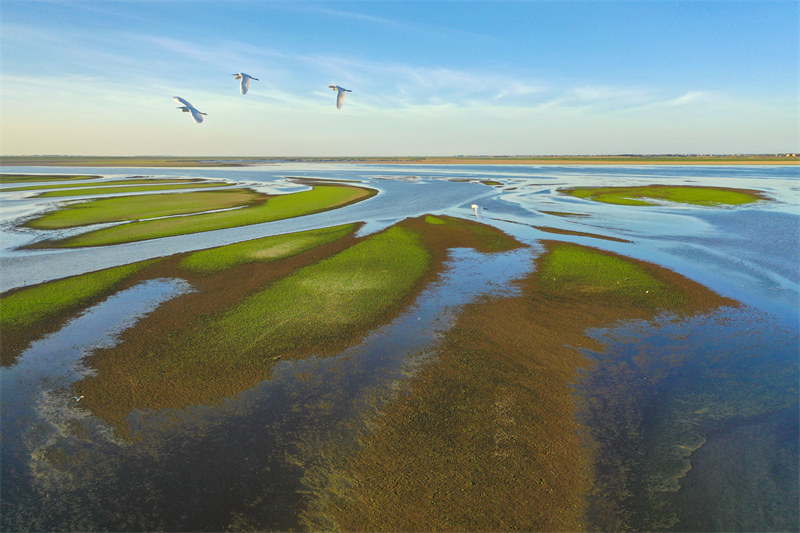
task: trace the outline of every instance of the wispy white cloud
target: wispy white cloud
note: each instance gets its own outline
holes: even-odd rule
[[[495,100],[501,100],[506,98],[527,97],[542,93],[546,90],[546,86],[542,84],[525,81],[509,80],[504,86],[497,91],[493,98]]]
[[[223,40],[199,43],[165,36],[136,33],[128,33],[126,37],[145,46],[149,46],[172,57],[172,61],[176,63],[190,62],[194,64],[210,65],[227,69],[234,68],[237,64],[251,62],[255,60],[274,59],[288,59],[285,55],[249,44],[233,40]]]
[[[45,29],[26,25],[2,23],[3,38],[0,42],[6,59],[3,71],[8,72],[10,65],[22,64],[19,70],[38,71],[45,69],[72,70],[76,68],[97,70],[109,67],[113,70],[130,64],[130,59],[125,54],[114,51],[114,40],[96,34],[86,35],[79,31]]]
[[[637,86],[632,87],[603,85],[599,86],[588,85],[549,91],[550,96],[534,106],[539,110],[549,110],[561,108],[570,109],[580,109],[586,112],[636,112],[648,109],[691,106],[714,101],[719,97],[715,93],[708,91],[693,90],[681,92],[669,88]]]
[[[653,97],[649,90],[637,87],[596,86],[584,86],[571,89],[568,95],[574,102],[620,102],[625,104],[642,103]]]
[[[586,110],[601,111],[612,109],[618,110],[638,106],[650,101],[654,98],[654,91],[642,87],[604,86],[585,85],[576,87],[564,87],[549,91],[549,96],[535,106],[539,109],[570,108],[577,108]]]
[[[389,26],[399,28],[417,30],[413,26],[391,19],[368,14],[324,7],[319,5],[313,6],[303,5],[305,6],[295,6],[295,9],[327,16],[331,16],[364,22],[370,24],[376,24],[384,26]]]
[[[543,91],[543,84],[532,80],[514,78],[504,74],[456,69],[444,66],[440,67],[417,66],[403,63],[378,62],[332,55],[295,57],[296,61],[302,63],[308,68],[325,74],[338,83],[349,88],[360,88],[373,102],[404,107],[414,105],[447,103],[451,105],[462,106],[488,101],[523,99]]]
[[[661,105],[674,107],[706,102],[715,99],[716,97],[715,93],[708,91],[690,91],[675,98],[664,101]]]

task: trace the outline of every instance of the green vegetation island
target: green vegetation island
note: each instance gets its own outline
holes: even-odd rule
[[[462,164],[466,165],[483,164],[562,165],[668,165],[672,164],[685,165],[800,165],[800,159],[796,153],[776,153],[771,154],[655,154],[585,155],[512,155],[504,156],[472,155],[438,156],[368,156],[311,157],[305,156],[285,157],[233,157],[229,156],[211,157],[147,156],[69,156],[47,155],[23,156],[1,156],[0,163],[5,166],[41,166],[154,167],[238,166],[290,162],[364,163],[371,164]]]

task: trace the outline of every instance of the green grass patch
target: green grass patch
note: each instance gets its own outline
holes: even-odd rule
[[[40,321],[81,306],[82,304],[147,266],[154,261],[144,261],[131,264],[40,284],[29,288],[25,288],[0,298],[0,328],[10,328],[29,327]]]
[[[755,202],[766,198],[762,193],[752,190],[694,186],[681,186],[650,185],[630,187],[597,187],[560,189],[568,194],[577,197],[607,203],[621,205],[654,205],[659,201],[668,201],[687,204],[708,206],[723,205],[740,205]]]
[[[203,274],[211,274],[245,263],[274,261],[301,253],[314,247],[336,240],[352,233],[355,229],[356,224],[347,224],[333,227],[283,235],[272,236],[196,252],[189,255],[181,261],[181,267]]]
[[[428,215],[424,216],[424,221],[429,224],[440,225],[444,225],[447,223],[442,219],[434,216]]]
[[[102,176],[92,175],[38,175],[16,174],[0,174],[0,183],[12,183],[29,182],[52,181],[77,180],[99,179]]]
[[[591,298],[616,299],[627,304],[648,307],[671,308],[680,307],[688,303],[689,299],[682,291],[657,278],[642,266],[632,261],[594,249],[570,244],[557,244],[542,260],[538,268],[540,285],[544,292],[554,296],[562,294],[576,294]]]
[[[300,216],[330,209],[364,199],[374,194],[372,190],[346,186],[316,186],[308,191],[272,197],[263,203],[257,203],[242,209],[136,222],[90,232],[50,244],[58,247],[73,247],[106,245],[201,232],[247,225]],[[237,191],[204,192],[185,194],[237,194]],[[168,195],[180,197],[184,195]]]
[[[73,204],[58,210],[50,212],[28,222],[27,226],[37,229],[57,229],[101,223],[160,217],[241,206],[256,202],[264,196],[253,191],[244,189],[234,190],[188,192],[179,194],[142,195],[99,199]]]
[[[302,344],[313,344],[350,334],[358,327],[374,321],[405,296],[430,268],[431,256],[414,232],[398,227],[393,227],[382,233],[371,237],[330,258],[305,268],[277,282],[267,289],[250,297],[211,326],[209,335],[216,344],[224,346],[224,353],[261,357],[275,354]]]

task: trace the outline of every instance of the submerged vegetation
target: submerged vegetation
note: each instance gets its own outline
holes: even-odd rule
[[[579,383],[579,393],[584,399],[579,417],[589,428],[589,434],[596,448],[595,477],[589,508],[590,519],[596,530],[700,530],[674,504],[686,481],[684,477],[693,469],[694,453],[723,431],[731,431],[743,424],[763,423],[765,415],[776,415],[797,420],[798,370],[796,359],[779,356],[787,353],[776,324],[751,309],[722,308],[702,317],[662,316],[653,321],[623,323],[596,338],[612,349],[590,352],[594,367]],[[767,496],[774,530],[789,530],[798,522],[797,437],[795,433],[793,461],[787,457],[753,454],[745,464],[723,461],[736,475],[725,479],[703,480],[716,491],[743,494],[751,490]],[[765,518],[713,507],[707,503],[700,513],[704,518],[729,516],[713,530],[748,529]],[[738,335],[738,321],[763,323],[765,335],[748,338]],[[751,445],[746,440],[721,452],[723,456]],[[776,474],[774,468],[789,468],[793,475]],[[783,485],[764,482],[773,476],[782,479]],[[743,505],[738,499],[732,507]],[[729,491],[728,484],[738,487]]]
[[[689,311],[726,302],[699,286],[652,265],[639,264],[599,250],[550,242],[536,272],[521,283],[521,296],[486,300],[465,306],[437,352],[370,424],[377,428],[362,435],[360,448],[346,459],[333,459],[325,479],[309,480],[314,497],[303,517],[308,529],[399,531],[583,530],[590,527],[584,498],[597,474],[591,468],[593,458],[581,436],[586,430],[576,421],[572,385],[579,369],[588,364],[578,347],[594,346],[584,330],[622,318],[650,318],[660,306],[679,311]],[[662,294],[683,293],[687,298],[660,297],[657,304],[637,298],[643,287],[661,287]],[[617,282],[627,276],[636,279],[621,290]],[[599,271],[598,265],[620,271],[620,276]],[[553,276],[569,282],[553,284]]]
[[[738,205],[752,203],[766,198],[760,191],[728,188],[693,186],[648,185],[646,186],[620,187],[580,187],[560,189],[564,193],[577,197],[607,203],[622,205],[633,205],[637,206],[654,205],[659,201],[665,201],[688,204],[708,206],[721,205]]]

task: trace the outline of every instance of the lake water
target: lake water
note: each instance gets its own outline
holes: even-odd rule
[[[252,167],[202,169],[4,167],[0,172],[93,174],[115,179],[122,176],[204,177],[245,184],[270,192],[291,192],[305,188],[292,177],[355,181],[381,192],[369,200],[329,212],[251,226],[95,249],[23,251],[17,247],[53,234],[16,228],[19,222],[69,199],[35,199],[20,193],[0,193],[0,291],[126,263],[255,238],[352,222],[365,222],[362,233],[376,232],[405,218],[430,213],[475,219],[470,204],[483,206],[482,219],[532,247],[493,256],[454,249],[445,273],[393,322],[372,332],[362,343],[334,357],[279,363],[270,379],[215,406],[197,406],[176,412],[136,412],[130,420],[138,440],[122,441],[71,397],[68,386],[90,370],[80,362],[91,349],[113,343],[120,332],[161,302],[191,288],[181,280],[154,280],[119,293],[83,313],[60,331],[31,344],[14,366],[0,369],[2,401],[2,530],[220,530],[236,525],[250,529],[294,529],[303,500],[302,475],[320,454],[345,452],[365,409],[378,409],[375,398],[389,395],[434,348],[460,305],[484,295],[511,292],[510,282],[532,272],[541,239],[561,240],[600,248],[661,265],[742,304],[700,316],[615,324],[588,332],[606,348],[586,355],[597,362],[576,385],[577,393],[630,414],[639,421],[639,431],[599,443],[610,458],[629,460],[634,472],[629,482],[641,495],[624,502],[637,529],[726,530],[794,530],[798,524],[798,309],[800,302],[800,184],[797,166],[430,166],[279,163]],[[670,205],[630,207],[597,203],[560,194],[558,188],[576,186],[643,185],[654,183],[721,186],[761,190],[772,200],[735,208]],[[600,439],[617,422],[583,412],[584,421]],[[602,505],[592,502],[595,524],[603,524]],[[577,235],[555,234],[546,229],[581,233]]]

